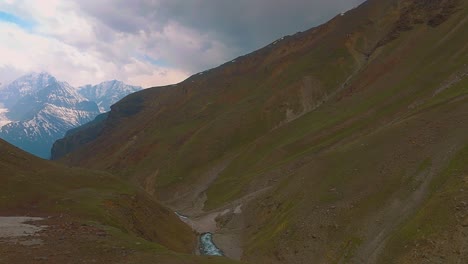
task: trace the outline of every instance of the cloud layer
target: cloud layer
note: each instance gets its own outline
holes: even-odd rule
[[[48,71],[60,79],[75,85],[98,82],[111,79],[119,79],[129,83],[147,87],[178,82],[192,74],[218,65],[226,61],[259,48],[282,36],[304,30],[323,22],[336,14],[359,4],[362,0],[242,0],[235,1],[221,0],[137,0],[130,1],[115,0],[5,0],[0,2],[0,83],[6,83],[22,74],[32,71]]]

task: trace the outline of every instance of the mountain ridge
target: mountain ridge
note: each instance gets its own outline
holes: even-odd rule
[[[210,70],[195,75],[176,85],[148,89],[128,96],[115,105],[100,126],[81,131],[74,135],[96,135],[83,148],[74,150],[60,160],[66,164],[83,166],[109,171],[131,180],[175,210],[194,219],[215,218],[217,228],[213,238],[227,254],[252,263],[304,263],[312,260],[325,263],[418,263],[427,258],[434,261],[443,256],[449,263],[468,258],[462,249],[468,241],[459,234],[468,219],[463,211],[466,194],[460,190],[466,187],[468,129],[463,121],[468,115],[466,66],[468,62],[466,47],[468,4],[462,1],[373,0],[334,18],[326,24],[276,41],[266,47]],[[456,201],[441,209],[449,201]]]
[[[106,81],[96,85],[87,85],[78,87],[78,92],[89,100],[96,102],[100,109],[101,113],[106,112],[110,110],[110,106],[112,105],[125,96],[132,93],[142,90],[142,87],[138,86],[127,85],[121,81],[115,80]]]

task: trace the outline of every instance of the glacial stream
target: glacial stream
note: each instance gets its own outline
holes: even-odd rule
[[[218,248],[213,241],[213,234],[209,232],[204,232],[200,230],[207,229],[203,228],[203,229],[196,226],[193,221],[189,217],[179,213],[180,212],[175,212],[176,215],[184,222],[190,226],[195,230],[198,232],[203,232],[199,237],[199,252],[201,255],[214,256],[224,256],[224,254],[221,249]]]
[[[224,255],[222,251],[214,244],[213,239],[213,235],[210,233],[204,233],[200,235],[200,254],[202,255],[215,256],[222,256]]]

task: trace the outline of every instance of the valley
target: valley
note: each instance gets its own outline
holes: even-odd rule
[[[71,168],[37,158],[0,140],[0,179],[4,188],[0,197],[0,263],[28,263],[32,260],[36,262],[55,263],[73,263],[78,262],[105,263],[112,261],[119,263],[154,263],[154,261],[166,263],[233,263],[227,260],[220,260],[191,256],[196,244],[196,237],[189,227],[179,221],[176,215],[150,198],[140,190],[107,173],[77,168]],[[21,165],[28,162],[28,168]]]
[[[150,88],[130,93],[111,106],[110,112],[98,116],[91,122],[70,131],[52,145],[52,161],[41,160],[0,140],[0,180],[4,189],[0,195],[0,229],[13,222],[32,236],[11,239],[0,231],[0,262],[19,263],[32,259],[46,263],[72,263],[77,255],[82,263],[345,263],[466,263],[468,259],[468,2],[460,0],[368,0],[354,9],[338,14],[325,24],[281,38],[260,49],[193,76],[177,84]],[[99,99],[98,113],[110,105]]]

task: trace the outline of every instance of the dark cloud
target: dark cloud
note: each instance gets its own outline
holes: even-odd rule
[[[364,0],[234,0],[140,0],[126,1],[100,0],[77,0],[76,2],[82,11],[95,18],[111,30],[127,34],[140,34],[144,32],[150,34],[155,32],[163,34],[168,25],[178,25],[203,38],[198,47],[186,47],[187,52],[194,52],[190,54],[184,54],[183,47],[178,46],[183,50],[175,51],[160,50],[159,58],[191,71],[201,70],[205,67],[215,66],[224,61],[257,49],[283,36],[308,29],[325,21],[338,13],[349,9],[360,4]],[[147,43],[146,48],[153,46],[157,47],[175,45],[169,39],[155,39],[160,43]],[[219,51],[212,50],[221,46],[225,48],[223,58],[219,58]],[[170,58],[171,55],[177,57],[177,54],[183,54],[184,58]],[[159,51],[153,51],[156,55]],[[215,61],[219,59],[223,61]]]
[[[225,42],[240,47],[244,50],[250,50],[266,44],[282,36],[310,28],[324,21],[334,15],[350,8],[363,1],[357,0],[289,0],[240,0],[236,1],[200,0],[196,1],[170,0],[161,5],[162,13],[170,19],[174,19],[199,31],[210,32],[217,36]]]

